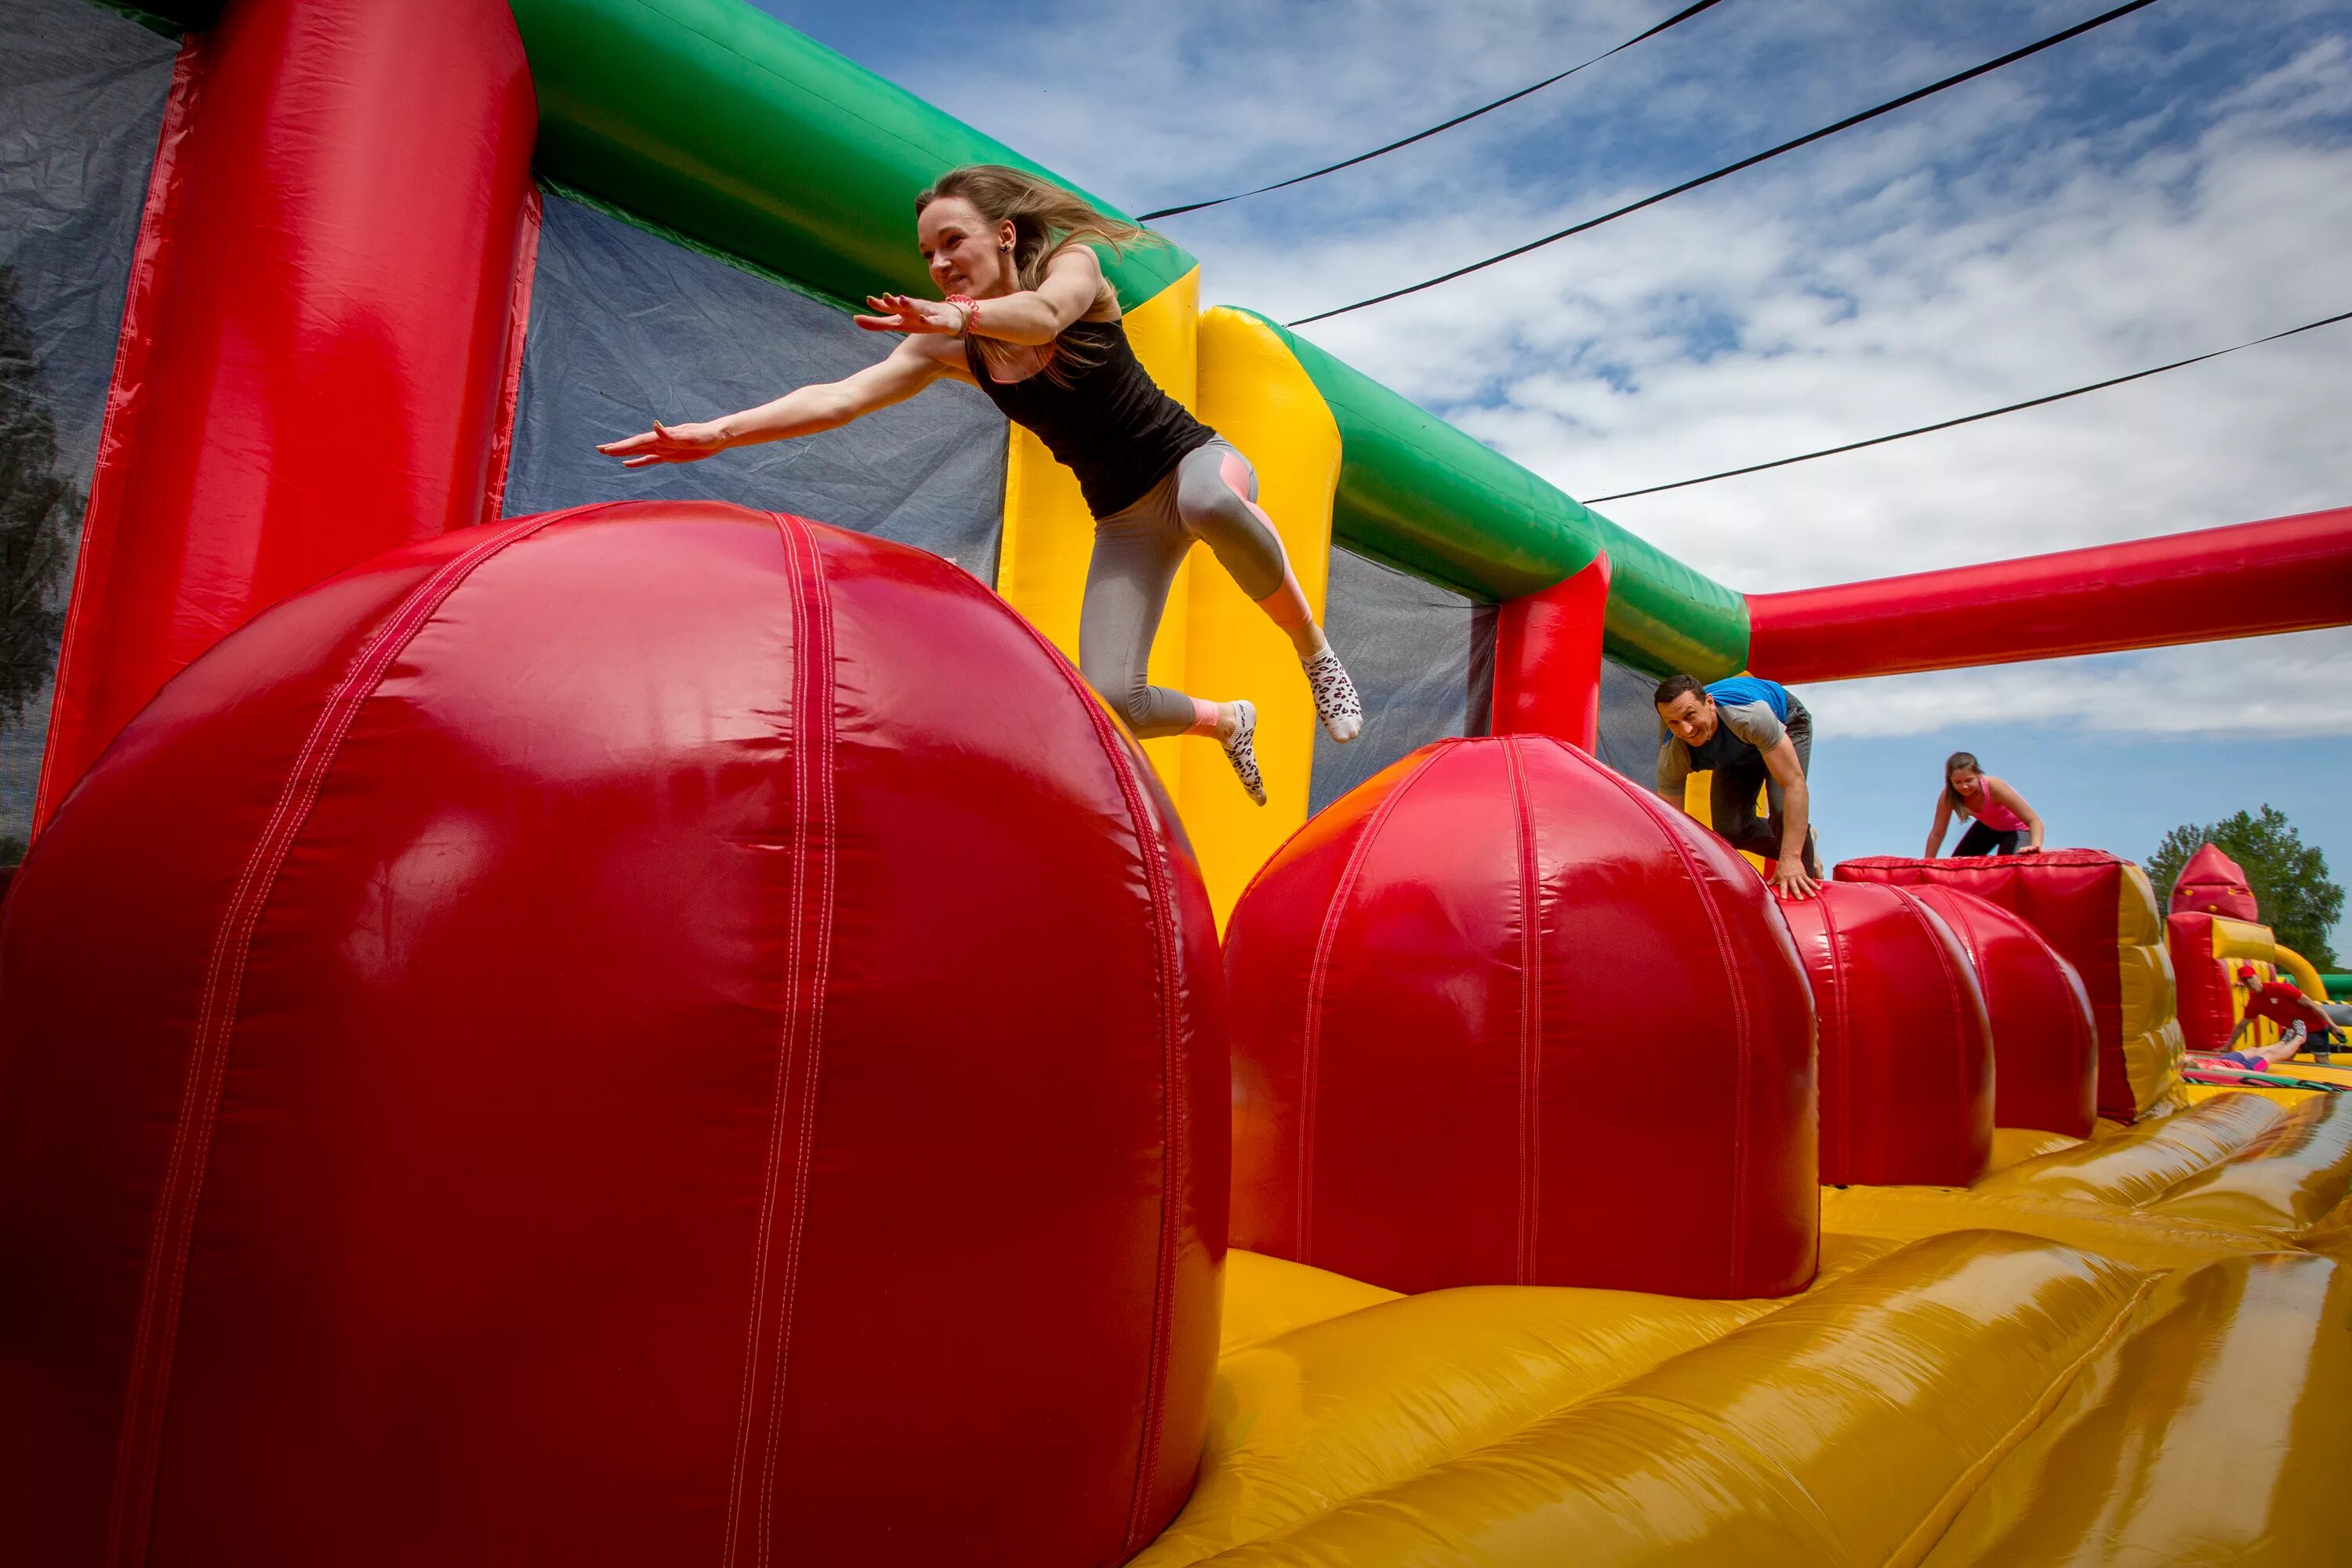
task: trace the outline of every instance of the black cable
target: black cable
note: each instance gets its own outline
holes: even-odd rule
[[[2352,310],[2239,344],[2064,391],[1989,410],[1852,443],[1669,483],[1593,498],[1587,504],[1593,505],[1706,483],[1862,449],[1920,435],[1936,432],[2060,401],[2145,378],[2352,319]]]
[[[1287,326],[1300,326],[1424,290],[1576,235],[1760,163],[2030,57],[2156,3],[2152,0],[2132,1],[2028,46],[1784,143],[1589,220],[1423,281],[1290,321]]]
[[[1146,222],[1194,212],[1306,182],[1365,162],[1412,144],[1483,115],[1554,84],[1713,7],[1721,0],[1700,0],[1649,29],[1579,65],[1421,132],[1350,158],[1271,184],[1222,197],[1142,214],[1139,221]]]

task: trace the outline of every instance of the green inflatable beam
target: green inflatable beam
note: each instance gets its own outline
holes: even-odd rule
[[[1020,154],[739,0],[511,0],[541,106],[538,164],[544,175],[847,303],[881,291],[930,293],[932,287],[914,245],[913,198],[940,174],[961,163],[1000,162],[1065,182]],[[1175,246],[1143,246],[1122,258],[1105,255],[1106,270],[1129,309],[1149,300],[1197,264]],[[1097,209],[1121,216],[1112,205],[1080,191]]]
[[[1350,549],[1487,601],[1514,598],[1556,584],[1606,551],[1612,565],[1603,646],[1611,656],[1654,673],[1686,671],[1710,679],[1745,668],[1749,633],[1746,599],[1592,511],[1526,468],[1262,315],[1247,311],[1284,340],[1329,405],[1341,434],[1342,461],[1333,520],[1334,538]]]

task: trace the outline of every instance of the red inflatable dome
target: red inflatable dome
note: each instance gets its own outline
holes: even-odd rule
[[[1820,1177],[1825,1184],[1969,1185],[1983,1174],[1990,1159],[1993,1123],[1993,1061],[1986,1004],[1966,952],[1949,927],[1908,890],[1871,883],[1829,882],[1815,898],[1785,901],[1782,906],[1812,987],[1820,1025],[1822,1132]]]
[[[1227,961],[1234,1034],[1234,1243],[1405,1290],[1489,1282],[1598,1286],[1735,1299],[1798,1290],[1814,1273],[1818,1229],[1812,1025],[1805,981],[1763,885],[1722,842],[1572,747],[1543,736],[1443,742],[1413,753],[1317,816],[1262,870],[1228,921]]]
[[[282,604],[188,668],[118,739],[37,843],[0,925],[0,1510],[16,1562],[281,1564],[1115,1563],[1151,1538],[1185,1497],[1202,1445],[1216,1344],[1228,1096],[1217,952],[1202,883],[1149,771],[1061,658],[979,582],[930,555],[792,519],[707,503],[590,508],[465,531],[385,556]]]
[[[1986,1004],[1994,1056],[1993,1116],[1996,1126],[2043,1130],[2087,1139],[2094,1130],[2097,1084],[2096,1031],[2089,998],[2078,973],[2023,919],[1984,898],[1955,887],[1930,884],[1905,889],[1941,917],[1959,940],[1971,963]]]
[[[2242,867],[2210,841],[2195,851],[2184,865],[2171,894],[2167,912],[2218,915],[2252,922],[2260,922],[2258,903]]]

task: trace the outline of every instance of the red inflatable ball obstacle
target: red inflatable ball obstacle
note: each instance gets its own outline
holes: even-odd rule
[[[1805,981],[1764,886],[1722,842],[1572,747],[1544,736],[1444,741],[1412,754],[1314,817],[1261,871],[1228,921],[1226,952],[1234,1032],[1234,1242],[1407,1291],[1468,1284],[1582,1285],[1724,1298],[1778,1296],[1803,1288],[1814,1273],[1818,1229],[1812,1023]]]
[[[2086,992],[2076,971],[2021,918],[1979,896],[1948,886],[1924,884],[1906,889],[1942,918],[1966,951],[1987,1005],[1994,1058],[1993,1116],[1996,1126],[2042,1130],[2086,1139],[2095,1130],[2096,1093],[2096,1030]]]
[[[68,799],[17,879],[0,931],[0,1511],[18,1561],[376,1564],[491,1561],[1099,1564],[1139,1550],[1181,1504],[1200,1454],[1216,1345],[1228,1099],[1218,954],[1202,885],[1150,771],[1059,657],[982,584],[943,561],[891,543],[717,504],[602,506],[461,531],[380,558],[273,608],[173,680]]]
[[[1984,1173],[1990,1160],[1994,1122],[1992,1045],[1985,1002],[1961,942],[1934,911],[1899,889],[1830,881],[1812,898],[1781,904],[1812,987],[1820,1026],[1822,1130],[1820,1175],[1824,1184],[1969,1185]]]

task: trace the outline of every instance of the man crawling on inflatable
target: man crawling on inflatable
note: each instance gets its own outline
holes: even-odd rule
[[[1712,829],[1734,847],[1760,857],[1771,866],[1767,878],[1784,897],[1809,898],[1817,893],[1822,874],[1811,830],[1808,775],[1812,733],[1810,713],[1793,695],[1778,683],[1745,675],[1706,684],[1680,673],[1659,683],[1653,699],[1666,731],[1657,763],[1656,792],[1677,808],[1684,807],[1685,781],[1692,772],[1711,771],[1710,816]],[[1768,814],[1759,820],[1756,807],[1759,790],[1764,795]]]

